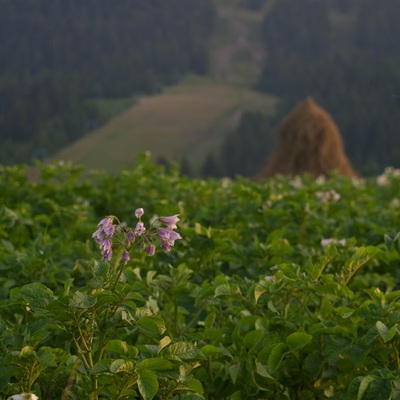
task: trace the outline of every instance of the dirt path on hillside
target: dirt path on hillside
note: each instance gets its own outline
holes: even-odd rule
[[[243,78],[235,68],[235,56],[244,51],[248,52],[253,62],[260,66],[265,58],[265,51],[260,43],[256,43],[250,38],[251,30],[248,24],[232,16],[227,9],[219,9],[219,17],[224,20],[230,25],[235,36],[235,38],[232,42],[217,48],[213,51],[214,69],[214,76],[218,81],[226,83],[243,83]]]

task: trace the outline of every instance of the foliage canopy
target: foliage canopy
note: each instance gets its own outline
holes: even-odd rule
[[[181,177],[176,167],[168,172],[143,156],[135,167],[111,176],[68,165],[39,165],[39,179],[34,184],[26,179],[26,167],[0,167],[0,267],[1,271],[0,392],[6,396],[30,390],[44,400],[58,398],[125,399],[134,397],[148,399],[258,399],[317,399],[323,397],[341,400],[378,398],[390,400],[398,397],[400,384],[398,351],[400,314],[399,266],[400,176],[398,170],[387,170],[379,179],[356,180],[336,177],[326,180],[276,178],[257,183],[244,179],[221,179],[199,180]],[[118,213],[121,221],[131,221],[134,208],[145,206],[147,216],[180,214],[179,231],[182,238],[171,253],[158,252],[152,258],[135,251],[119,277],[115,275],[116,263],[100,261],[96,243],[90,238],[98,221],[105,216]]]

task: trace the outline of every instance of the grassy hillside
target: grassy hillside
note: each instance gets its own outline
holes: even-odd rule
[[[138,154],[144,151],[150,151],[154,159],[159,158],[181,160],[183,156],[190,160],[194,174],[198,171],[207,153],[214,148],[236,127],[241,115],[245,111],[259,111],[267,113],[274,113],[277,100],[273,97],[261,94],[251,89],[259,74],[263,55],[256,38],[262,14],[240,8],[235,2],[230,3],[218,2],[219,24],[215,34],[210,43],[211,69],[209,77],[188,76],[180,84],[165,89],[161,94],[143,97],[136,103],[96,131],[78,140],[54,156],[58,160],[70,160],[76,163],[85,165],[90,168],[103,168],[111,172],[132,164]]]
[[[182,84],[169,88],[159,95],[145,97],[95,132],[80,139],[56,155],[57,159],[68,160],[94,168],[103,168],[109,171],[116,171],[122,166],[130,166],[139,152],[150,151],[155,160],[159,157],[180,160],[183,155],[192,160],[194,166],[198,165],[202,158],[209,149],[217,145],[224,136],[235,127],[242,112],[248,110],[258,110],[272,113],[276,103],[275,99],[251,90],[238,88],[227,84],[221,84],[197,77],[189,77]]]

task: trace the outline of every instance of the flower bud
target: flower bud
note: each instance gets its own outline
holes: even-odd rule
[[[136,238],[136,236],[134,232],[130,231],[127,234],[127,242],[130,242],[127,244],[128,246],[134,243]]]
[[[141,218],[141,215],[142,217],[144,213],[144,209],[142,208],[138,208],[137,210],[136,208],[134,215],[135,213],[136,218]]]
[[[171,245],[166,242],[164,242],[165,243],[162,243],[161,248],[165,254],[166,253],[167,253],[171,251]]]
[[[156,249],[157,248],[153,245],[148,245],[146,249],[147,255],[152,256],[154,256]]]
[[[121,260],[123,264],[127,264],[127,263],[130,259],[130,255],[129,253],[125,251],[126,252],[123,252]]]

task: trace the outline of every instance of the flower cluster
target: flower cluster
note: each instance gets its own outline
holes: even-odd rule
[[[396,177],[400,176],[400,169],[396,169],[392,167],[387,167],[386,169],[385,167],[384,173],[380,175],[377,177],[377,181],[378,185],[383,186],[387,186],[390,182],[390,178],[392,177]]]
[[[115,225],[113,224],[114,218],[113,216],[108,216],[100,221],[98,225],[98,229],[94,232],[92,236],[99,244],[102,254],[104,260],[110,260],[112,257],[112,238],[115,232]]]
[[[339,193],[338,193],[334,190],[330,190],[326,192],[317,192],[316,195],[321,201],[324,205],[325,204],[329,202],[335,202],[339,201],[341,197]]]
[[[161,241],[161,247],[164,252],[169,252],[174,245],[175,240],[180,239],[182,239],[181,238],[180,234],[170,229],[161,228],[158,232],[158,236],[160,237]]]
[[[159,241],[160,247],[165,253],[169,252],[174,245],[175,241],[182,238],[178,232],[174,231],[177,227],[177,222],[179,221],[178,214],[155,219],[147,229],[141,218],[144,214],[143,208],[139,208],[135,210],[134,215],[138,220],[134,228],[127,227],[120,223],[117,217],[113,216],[108,216],[100,221],[97,229],[92,236],[99,245],[102,254],[103,260],[110,261],[113,255],[113,247],[116,243],[120,245],[123,250],[121,261],[124,265],[129,261],[130,257],[129,251],[134,243],[138,243],[146,251],[147,255],[152,256],[156,253],[156,247],[154,243],[156,237]],[[159,227],[161,223],[166,227]]]
[[[334,238],[325,238],[327,239],[322,239],[321,242],[322,247],[325,247],[333,244],[335,245],[346,246],[346,240],[344,239],[338,240]]]

